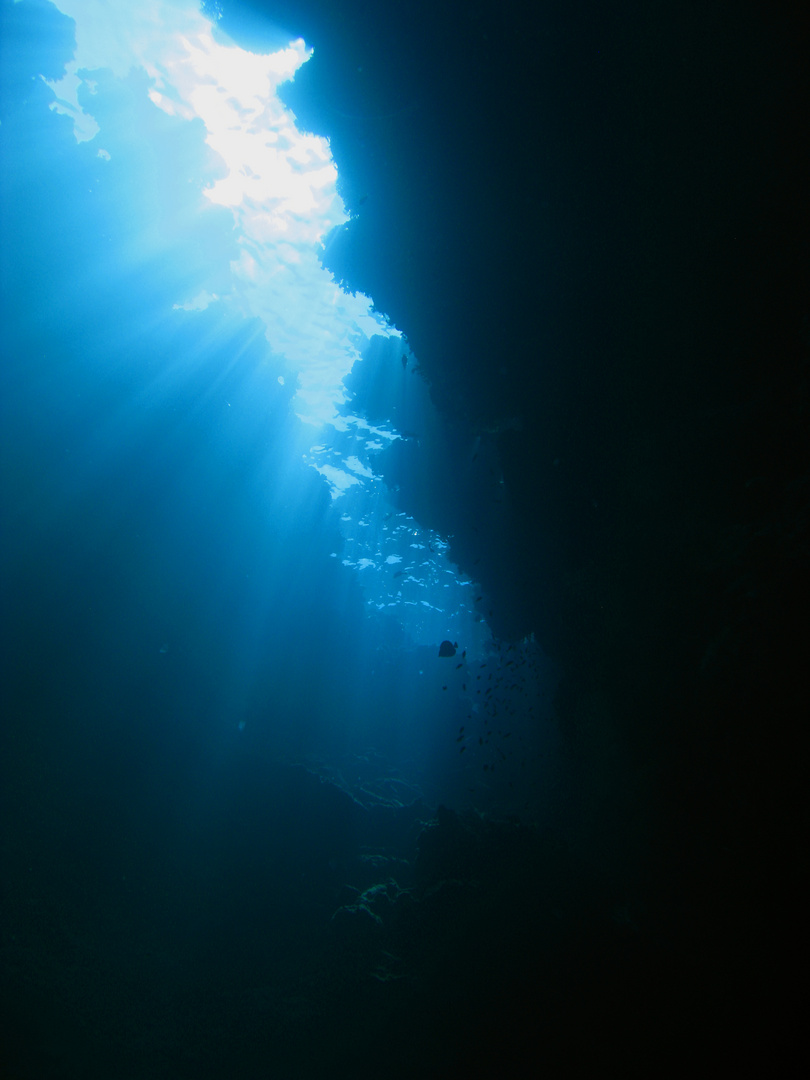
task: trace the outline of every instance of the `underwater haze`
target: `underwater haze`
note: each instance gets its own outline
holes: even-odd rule
[[[324,755],[347,755],[347,784],[353,784],[351,756],[382,752],[405,783],[431,786],[432,801],[482,782],[457,755],[457,728],[481,709],[475,674],[499,669],[479,584],[453,564],[450,540],[421,525],[398,504],[399,483],[384,478],[405,469],[440,488],[467,462],[430,462],[434,409],[404,339],[365,298],[342,291],[318,259],[325,237],[345,220],[327,140],[302,133],[274,91],[308,57],[302,41],[266,57],[249,53],[226,40],[194,7],[159,4],[147,11],[65,4],[74,21],[45,6],[21,4],[15,60],[30,74],[7,95],[5,178],[9,466],[14,513],[8,553],[13,587],[49,598],[48,636],[58,645],[61,692],[108,734],[114,725],[177,740],[177,750],[203,744],[213,763],[223,754],[268,754],[316,768]],[[532,699],[548,701],[553,681],[539,649],[526,641],[518,650]],[[440,642],[458,641],[460,663],[438,658]],[[535,772],[540,741],[525,750]],[[32,604],[29,615],[39,634],[41,613]],[[108,696],[118,722],[98,707]]]
[[[111,5],[25,2],[5,5],[3,69],[3,430],[8,641],[18,694],[5,721],[14,769],[4,795],[29,823],[10,852],[42,907],[12,934],[16,949],[70,983],[71,1021],[56,985],[46,994],[44,1062],[122,1055],[111,1076],[205,1074],[169,1015],[176,994],[202,995],[225,963],[229,1015],[254,979],[242,984],[243,949],[265,955],[261,1005],[247,1005],[246,1029],[279,1008],[277,1039],[315,1017],[290,965],[338,911],[357,909],[365,887],[407,888],[418,832],[440,805],[536,818],[543,800],[540,780],[554,772],[553,668],[534,641],[498,642],[487,626],[482,586],[453,562],[452,542],[400,508],[400,483],[451,485],[472,459],[444,449],[434,406],[405,338],[367,298],[341,290],[319,258],[329,232],[346,221],[327,140],[300,132],[275,91],[309,56],[301,39],[268,56],[240,50],[191,4]],[[168,998],[128,1034],[119,1031],[121,1009],[145,1008],[158,985]],[[382,953],[372,970],[382,991],[405,962]],[[100,1052],[75,1029],[90,1014],[99,1025]],[[22,993],[39,993],[28,972]]]

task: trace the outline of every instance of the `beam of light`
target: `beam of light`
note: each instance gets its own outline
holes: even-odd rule
[[[189,0],[138,0],[138,4],[100,0],[55,0],[55,5],[75,22],[76,50],[63,78],[49,83],[56,98],[50,107],[71,118],[77,143],[98,147],[97,158],[112,170],[116,164],[115,136],[123,138],[107,90],[117,81],[142,95],[140,108],[152,108],[199,131],[215,165],[200,208],[182,209],[183,218],[217,211],[231,216],[227,272],[222,272],[223,251],[205,252],[194,272],[194,290],[169,297],[168,310],[176,319],[191,318],[218,304],[238,318],[258,319],[270,346],[295,381],[293,408],[312,441],[291,449],[322,476],[334,499],[345,505],[343,562],[359,574],[370,610],[395,610],[415,642],[432,642],[452,634],[482,646],[488,631],[471,601],[472,585],[458,579],[447,557],[447,542],[396,511],[395,500],[375,471],[374,458],[399,437],[393,426],[374,426],[352,412],[344,381],[374,336],[400,341],[401,333],[374,310],[369,297],[344,293],[320,263],[319,252],[327,233],[349,220],[336,189],[337,172],[326,139],[298,131],[293,113],[281,102],[277,91],[313,54],[301,39],[270,55],[255,55],[231,43]],[[192,173],[183,148],[164,143],[159,150],[161,176],[176,177]],[[137,239],[145,252],[171,243],[156,225],[150,236]],[[158,207],[155,216],[172,234],[174,208]],[[401,375],[400,347],[392,357],[392,372]]]
[[[166,0],[145,0],[136,4],[110,4],[102,0],[57,0],[57,6],[76,22],[76,53],[61,81],[49,83],[57,96],[52,108],[71,117],[78,142],[96,138],[99,128],[92,114],[93,73],[104,68],[120,79],[140,68],[149,78],[148,99],[167,114],[204,124],[206,143],[219,158],[225,174],[204,192],[211,203],[231,210],[240,251],[231,265],[230,293],[225,297],[213,288],[176,300],[181,307],[200,310],[209,298],[225,300],[244,316],[261,318],[273,351],[284,356],[299,378],[295,407],[301,419],[317,427],[333,422],[346,399],[343,381],[360,355],[358,346],[375,334],[389,335],[398,333],[373,312],[370,298],[345,294],[320,264],[317,251],[326,233],[349,219],[336,190],[337,173],[325,139],[297,131],[294,117],[276,93],[313,54],[300,39],[272,55],[254,55],[226,41],[194,5]]]

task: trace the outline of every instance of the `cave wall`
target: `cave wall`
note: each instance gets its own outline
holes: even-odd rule
[[[774,953],[773,880],[784,880],[800,811],[794,746],[807,703],[804,670],[808,589],[808,356],[810,352],[809,169],[803,145],[809,95],[798,16],[781,4],[546,4],[529,14],[517,4],[334,3],[252,4],[313,42],[316,52],[286,96],[305,126],[329,135],[352,221],[328,245],[324,261],[348,287],[367,292],[405,333],[447,424],[494,447],[510,507],[496,544],[477,544],[472,523],[508,510],[484,500],[452,523],[459,564],[483,582],[491,597],[495,632],[508,637],[533,632],[566,673],[557,711],[573,752],[589,764],[592,819],[614,823],[588,842],[618,845],[647,828],[654,837],[647,867],[660,918],[725,986],[741,966],[740,937],[746,935],[749,968]]]

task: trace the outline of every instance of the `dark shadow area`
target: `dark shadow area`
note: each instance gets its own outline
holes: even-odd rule
[[[556,709],[572,754],[583,764],[580,843],[616,874],[643,832],[642,855],[623,882],[644,904],[649,922],[618,961],[621,974],[602,982],[600,951],[580,953],[581,1031],[604,1008],[620,1057],[650,1042],[665,1060],[675,1031],[690,1030],[684,1042],[738,1055],[765,1054],[775,1032],[790,1031],[794,1009],[779,991],[797,915],[792,900],[803,799],[795,758],[807,705],[804,617],[808,596],[808,355],[810,351],[808,170],[801,132],[810,99],[798,24],[785,6],[711,4],[514,7],[409,5],[397,15],[367,10],[339,23],[316,4],[302,6],[301,27],[325,46],[288,91],[302,122],[329,133],[349,205],[358,215],[327,247],[326,261],[349,286],[367,292],[406,334],[437,403],[463,446],[482,433],[495,444],[509,511],[478,499],[474,522],[447,499],[433,517],[451,534],[459,563],[488,589],[496,633],[534,633],[565,674]],[[507,534],[488,547],[472,529],[491,517]],[[526,983],[514,994],[531,1017],[537,983]],[[639,1019],[633,1034],[616,1018],[608,998]],[[415,493],[406,492],[430,522],[432,509]],[[351,119],[333,104],[352,100]]]

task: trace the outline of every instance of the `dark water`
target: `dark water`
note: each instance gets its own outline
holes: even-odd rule
[[[196,129],[147,108],[140,77],[103,81],[96,113],[112,160],[101,163],[48,103],[73,46],[71,22],[44,1],[1,4],[3,629],[1,1075],[13,1077],[278,1077],[583,1075],[600,1070],[682,1071],[753,1060],[791,1042],[795,1006],[777,987],[800,953],[797,920],[804,812],[797,766],[805,713],[808,576],[808,231],[803,121],[808,90],[794,26],[779,7],[544,8],[410,5],[373,13],[353,4],[222,5],[222,26],[247,48],[302,34],[316,54],[284,94],[305,126],[330,137],[352,223],[329,240],[324,259],[339,281],[368,294],[405,334],[414,360],[400,365],[399,346],[376,337],[347,381],[356,414],[406,433],[376,463],[391,505],[362,504],[385,552],[398,513],[434,539],[417,593],[439,608],[445,562],[481,596],[432,638],[404,607],[369,604],[401,590],[396,568],[372,591],[341,521],[342,506],[309,464],[290,371],[257,322],[219,309],[169,314],[237,252],[227,212],[212,210],[205,231],[182,209],[217,173]],[[161,147],[185,139],[189,174],[163,178],[174,214],[157,223],[151,213]],[[454,657],[437,656],[444,635],[459,642]]]

